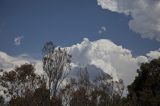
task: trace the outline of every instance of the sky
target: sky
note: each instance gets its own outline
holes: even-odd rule
[[[160,46],[159,40],[157,36],[159,33],[159,29],[155,30],[155,33],[152,33],[154,30],[149,27],[144,28],[141,23],[143,18],[139,18],[137,14],[140,13],[140,14],[145,13],[145,11],[139,12],[135,12],[129,9],[131,1],[129,0],[125,0],[127,4],[123,6],[119,6],[115,8],[114,4],[118,4],[117,0],[108,3],[109,0],[0,0],[0,51],[6,52],[10,55],[15,56],[21,54],[27,54],[35,58],[41,58],[41,50],[45,42],[49,41],[53,41],[56,45],[64,47],[68,47],[77,43],[79,43],[84,39],[82,38],[87,38],[92,41],[103,39],[108,39],[118,45],[122,45],[123,47],[128,49],[132,51],[132,55],[136,56],[145,54],[153,50],[158,50]],[[155,37],[153,37],[146,33],[146,30],[151,32],[151,34]],[[151,22],[145,18],[146,22],[145,26],[149,26],[147,22]],[[150,17],[149,19],[154,21],[154,17]],[[153,9],[153,13],[157,11]],[[136,25],[137,25],[141,28],[137,28]],[[152,16],[155,14],[149,14]],[[132,24],[135,22],[136,24]],[[156,33],[157,35],[153,35]]]
[[[132,82],[137,74],[136,70],[138,69],[141,63],[148,62],[152,60],[160,57],[160,0],[0,0],[0,68],[6,70],[10,70],[19,65],[26,63],[33,63],[38,73],[43,72],[42,55],[41,51],[45,43],[52,40],[55,45],[68,48],[68,53],[72,55],[72,71],[76,72],[78,68],[82,66],[86,66],[91,74],[96,75],[97,71],[103,71],[113,77],[114,80],[122,79],[126,87]]]

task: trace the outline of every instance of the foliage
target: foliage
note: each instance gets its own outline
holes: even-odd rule
[[[5,98],[0,94],[0,106],[160,106],[160,59],[155,59],[149,62],[150,63],[145,63],[141,64],[140,69],[137,70],[138,74],[133,83],[128,86],[128,92],[127,98],[123,97],[122,96],[124,88],[123,80],[115,81],[109,79],[104,75],[97,77],[95,81],[91,81],[88,73],[87,68],[80,68],[79,75],[76,79],[72,78],[69,80],[64,79],[66,78],[69,73],[71,60],[71,55],[67,54],[67,50],[59,47],[55,47],[52,42],[47,42],[43,49],[43,67],[44,71],[47,75],[48,81],[44,76],[40,76],[35,73],[34,65],[29,64],[25,64],[19,67],[17,67],[11,71],[0,70],[4,73],[0,77],[0,87],[1,87],[0,91],[12,99],[7,103],[5,103]],[[67,80],[66,85],[60,86],[64,80]]]
[[[4,101],[5,103],[4,98],[3,96],[0,96],[0,106],[4,106]]]
[[[137,70],[138,74],[138,75],[135,79],[133,83],[129,86],[128,87],[129,92],[128,97],[128,104],[132,106],[134,105],[135,106],[160,106],[160,57],[159,59],[155,59],[153,60],[149,63],[143,63],[140,68],[140,69]]]
[[[92,82],[89,77],[89,75],[87,69],[88,68],[80,68],[80,70],[79,79],[71,79],[70,81],[62,91],[63,97],[65,96],[66,97],[62,100],[64,100],[66,104],[64,106],[68,105],[69,106],[114,106],[115,102],[116,104],[120,103],[121,96],[119,95],[115,95],[118,93],[115,91],[109,89],[112,89],[113,84],[110,84],[110,82],[108,82],[107,78],[104,78],[104,76],[99,76],[99,78],[97,78],[97,82]],[[113,91],[112,93],[109,91]],[[64,95],[68,95],[66,96]]]
[[[26,93],[24,97],[20,97],[12,98],[10,102],[9,103],[10,106],[61,106],[61,101],[60,99],[56,97],[49,100],[49,90],[44,87],[46,86],[41,86],[43,87],[38,88],[33,92],[29,91]]]
[[[32,90],[32,91],[36,89],[38,87],[43,83],[43,79],[42,81],[41,77],[34,73],[34,69],[33,65],[29,64],[25,64],[19,67],[16,67],[15,70],[7,72],[4,72],[2,76],[0,76],[1,83],[0,81],[1,88],[2,87],[6,88],[1,90],[3,90],[3,91],[7,96],[12,98],[13,97],[21,97],[25,95],[23,94],[25,94],[27,90]]]
[[[50,96],[50,92],[47,86],[47,80],[44,80],[41,76],[37,76],[34,72],[34,70],[33,66],[28,64],[25,64],[19,67],[18,67],[13,71],[7,72],[1,76],[2,81],[7,89],[10,91],[11,99],[8,104],[10,106],[84,106],[117,106],[114,104],[119,104],[120,102],[120,96],[114,94],[118,94],[116,93],[112,93],[115,95],[111,95],[110,91],[107,89],[112,88],[113,84],[108,84],[110,83],[106,81],[108,80],[104,80],[104,77],[98,78],[97,77],[97,82],[91,82],[89,76],[88,72],[86,68],[80,70],[79,79],[72,79],[61,89],[59,91],[56,96]],[[32,83],[35,77],[39,81]],[[18,87],[20,89],[14,90],[14,87]],[[17,94],[16,91],[21,92],[22,93]],[[99,87],[98,85],[94,83],[99,83]],[[10,85],[11,83],[11,87],[7,87]],[[20,87],[22,83],[23,87]],[[30,83],[32,86],[30,87],[29,88]],[[40,84],[37,82],[41,82]],[[32,87],[34,86],[38,86],[36,87]]]

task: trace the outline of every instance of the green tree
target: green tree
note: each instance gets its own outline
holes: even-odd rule
[[[71,80],[72,81],[69,86],[69,90],[70,88],[72,92],[69,93],[71,93],[70,102],[70,106],[118,106],[119,103],[120,105],[121,97],[121,93],[123,88],[119,87],[120,91],[118,91],[118,94],[114,89],[114,85],[119,86],[113,81],[109,82],[108,76],[106,75],[101,75],[97,77],[96,81],[91,81],[89,77],[89,74],[86,67],[84,68],[80,68],[80,70],[79,79]],[[116,84],[111,84],[114,83]],[[122,81],[121,82],[122,84]]]
[[[4,106],[4,97],[2,96],[0,96],[0,106]]]
[[[145,63],[141,64],[141,65],[140,69],[137,70],[138,74],[138,76],[137,76],[132,84],[128,86],[128,92],[129,90],[128,99],[128,105],[133,106],[160,106],[160,57],[159,59],[155,59],[149,62],[150,63]]]
[[[4,88],[5,89],[1,89],[7,97],[11,98],[11,101],[8,103],[12,106],[28,106],[27,102],[28,103],[30,103],[32,101],[31,97],[36,89],[42,86],[45,82],[44,78],[36,74],[35,74],[34,70],[35,72],[34,66],[30,64],[24,64],[19,67],[17,67],[13,70],[8,72],[4,72],[2,76],[0,76],[0,86]],[[21,102],[24,101],[25,99],[25,102]]]
[[[41,85],[43,81],[42,81],[40,76],[39,76],[34,73],[35,69],[34,69],[33,65],[29,64],[24,64],[19,67],[16,67],[15,70],[7,72],[4,72],[2,76],[0,76],[1,81],[0,84],[3,87],[7,89],[8,90],[4,90],[4,93],[9,96],[14,97],[23,96],[28,89],[30,90],[34,90],[39,86]]]

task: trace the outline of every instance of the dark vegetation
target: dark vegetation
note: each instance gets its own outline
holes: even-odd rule
[[[87,68],[80,68],[80,71],[78,79],[73,79],[73,78],[66,80],[67,75],[68,75],[71,68],[70,64],[71,62],[71,55],[68,54],[66,49],[58,47],[57,49],[52,42],[48,42],[44,47],[42,51],[43,51],[43,69],[47,76],[42,76],[35,74],[35,70],[33,65],[29,64],[25,64],[15,68],[14,70],[8,72],[4,72],[2,76],[0,76],[0,84],[1,88],[0,91],[3,92],[6,97],[0,95],[0,106],[160,106],[160,59],[156,59],[149,62],[150,63],[145,63],[141,64],[141,68],[137,70],[138,75],[135,79],[132,84],[128,86],[128,94],[126,97],[122,97],[123,92],[124,88],[122,80],[115,82],[111,80],[109,81],[103,76],[98,77],[96,81],[92,82],[89,78],[88,71],[87,73]],[[11,98],[7,103],[5,100],[5,98]],[[64,86],[63,81],[67,82]],[[118,88],[115,90],[114,88]]]

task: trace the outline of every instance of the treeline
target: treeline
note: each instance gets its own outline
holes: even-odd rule
[[[0,92],[4,93],[0,97],[0,106],[160,106],[160,59],[156,59],[151,61],[150,63],[146,63],[142,64],[139,70],[137,70],[138,74],[133,83],[128,86],[128,94],[126,97],[122,97],[123,92],[124,88],[122,80],[116,82],[111,79],[107,79],[105,75],[97,77],[95,81],[91,81],[88,73],[87,68],[80,68],[79,78],[75,79],[73,78],[67,79],[67,77],[71,68],[71,55],[68,54],[66,49],[54,46],[52,42],[49,42],[44,45],[44,47],[42,51],[43,55],[43,68],[45,75],[39,75],[35,73],[35,69],[33,65],[29,64],[25,64],[19,67],[17,67],[13,70],[8,72],[4,71],[3,75],[0,76]],[[11,99],[6,102],[6,98]]]
[[[3,72],[5,73],[1,76],[1,80],[2,80],[0,84],[5,88],[3,91],[5,95],[12,99],[7,103],[5,105],[4,99],[1,95],[0,102],[2,106],[8,105],[11,106],[83,106],[81,105],[88,106],[111,106],[109,105],[115,106],[120,103],[121,98],[119,94],[113,91],[111,92],[113,85],[110,83],[102,79],[98,79],[99,86],[90,82],[89,79],[88,75],[87,70],[81,70],[80,76],[78,80],[74,79],[70,79],[64,86],[65,87],[59,87],[56,92],[55,90],[55,94],[54,96],[54,89],[51,83],[51,88],[50,90],[48,86],[49,80],[43,76],[38,76],[38,75],[34,73],[34,69],[33,65],[29,64],[25,64],[19,67],[18,66],[15,70],[8,72]]]

